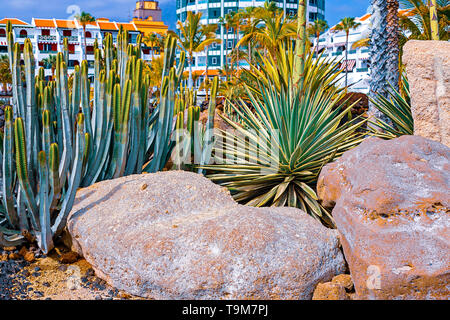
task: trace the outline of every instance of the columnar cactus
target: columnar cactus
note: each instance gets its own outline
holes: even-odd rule
[[[47,253],[53,246],[53,239],[62,232],[75,199],[77,189],[99,181],[142,172],[145,162],[147,171],[158,171],[164,167],[174,147],[172,122],[174,111],[176,90],[179,86],[184,64],[183,53],[176,69],[175,60],[176,39],[169,37],[166,45],[164,77],[159,106],[150,115],[148,106],[149,78],[143,76],[144,63],[141,58],[140,37],[136,46],[128,45],[128,32],[121,30],[117,47],[113,46],[111,34],[104,39],[103,49],[95,48],[94,77],[92,87],[88,77],[89,66],[87,60],[74,68],[72,89],[68,84],[68,44],[65,40],[63,51],[58,54],[54,81],[45,82],[43,69],[36,70],[31,41],[25,40],[23,53],[25,82],[22,81],[20,65],[22,53],[19,44],[13,42],[12,27],[8,26],[8,50],[13,78],[13,105],[5,109],[5,131],[3,141],[2,157],[3,184],[0,217],[0,246],[15,245],[30,239],[36,239],[42,251]]]

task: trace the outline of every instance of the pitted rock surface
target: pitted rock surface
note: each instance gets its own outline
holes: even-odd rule
[[[76,202],[68,222],[68,229],[72,236],[74,249],[85,257],[95,270],[96,274],[117,288],[142,297],[162,299],[311,299],[317,283],[329,281],[336,275],[344,272],[346,267],[339,245],[336,231],[328,229],[300,210],[289,208],[256,208],[237,205],[227,190],[216,185],[201,175],[179,171],[170,171],[153,174],[136,175],[99,183],[78,192]]]
[[[318,185],[318,194],[325,206],[335,206],[332,213],[341,236],[344,253],[350,269],[358,298],[363,299],[448,299],[450,295],[450,149],[440,143],[417,136],[405,136],[389,141],[373,138],[368,139],[355,149],[347,152],[337,161],[324,167],[320,175]]]

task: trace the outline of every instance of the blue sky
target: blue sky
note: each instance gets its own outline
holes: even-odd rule
[[[41,18],[47,18],[51,17],[60,18],[68,18],[75,12],[71,10],[75,4],[83,11],[89,12],[96,17],[103,17],[118,21],[129,21],[136,1],[134,0],[0,0],[1,18],[6,17],[18,17],[30,23],[32,17]],[[371,0],[326,0],[326,18],[330,26],[333,25],[342,18],[348,16],[359,16],[364,15]],[[159,0],[163,13],[163,19],[172,28],[174,28],[176,20],[175,8],[176,4],[176,0]]]

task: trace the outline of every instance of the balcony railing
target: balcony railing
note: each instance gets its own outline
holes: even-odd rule
[[[361,53],[367,53],[371,50],[367,49],[363,49],[362,48]]]
[[[69,42],[78,42],[79,40],[78,41],[78,36],[64,36],[63,39],[66,38],[67,38]]]
[[[45,41],[56,41],[56,36],[48,35],[39,35],[38,38],[38,40]]]
[[[357,67],[356,72],[368,72],[369,70],[369,68],[365,67],[367,68],[358,68]]]
[[[336,52],[332,53],[332,56],[338,56],[342,55],[342,52]]]

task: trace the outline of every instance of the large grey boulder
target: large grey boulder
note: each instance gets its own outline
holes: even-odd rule
[[[221,188],[200,175],[179,171],[137,175],[99,183],[78,192],[76,202],[68,222],[68,229],[73,238],[74,249],[89,261],[99,276],[117,288],[142,297],[165,299],[311,299],[314,289],[319,282],[329,281],[332,277],[345,271],[345,262],[340,250],[336,231],[328,229],[300,210],[288,208],[253,208],[236,204],[226,189]]]
[[[405,136],[400,138],[388,141],[375,138],[368,139],[355,149],[347,152],[337,161],[324,167],[320,175],[318,185],[318,194],[325,206],[335,206],[332,213],[338,229],[357,295],[361,299],[450,299],[450,149],[440,143],[417,136]]]

